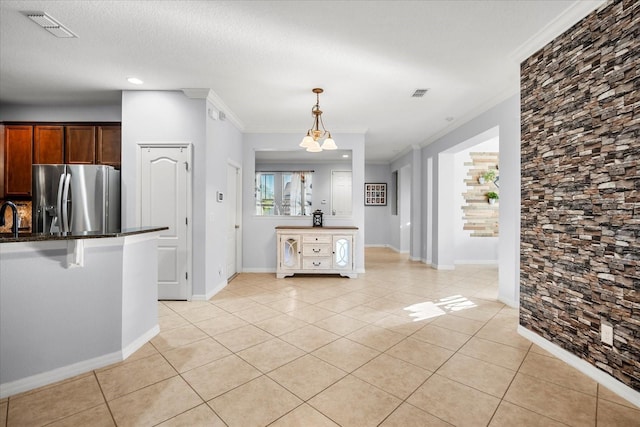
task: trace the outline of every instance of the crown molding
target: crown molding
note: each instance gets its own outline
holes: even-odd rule
[[[418,145],[422,148],[426,147],[471,121],[491,109],[515,95],[519,95],[520,91],[519,86],[515,88],[511,87],[506,88],[504,91],[498,93],[486,102],[483,103],[460,117],[457,118],[446,127],[427,138]]]
[[[184,88],[182,89],[181,89],[185,95],[189,98],[194,99],[206,99],[209,93],[210,89],[206,88]]]
[[[397,161],[409,153],[413,152],[416,148],[415,149],[416,145],[415,144],[412,144],[405,146],[402,150],[395,154],[388,162],[389,166],[390,165]]]
[[[583,0],[576,1],[564,11],[510,54],[509,57],[512,61],[519,64],[585,17],[605,4],[608,0],[593,0],[589,1]]]
[[[224,119],[232,123],[239,131],[244,132],[245,125],[238,117],[211,88],[183,88],[182,91],[188,98],[197,99],[206,99],[206,101],[212,104],[214,108],[218,110],[216,114],[209,115],[214,119],[221,119],[220,113],[224,114]]]

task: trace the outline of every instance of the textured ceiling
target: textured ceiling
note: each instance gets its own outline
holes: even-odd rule
[[[544,37],[554,36],[603,2],[599,1],[146,1],[1,1],[0,6],[0,102],[4,104],[118,104],[121,90],[175,90],[185,88],[211,88],[242,123],[244,132],[296,132],[302,135],[311,124],[310,107],[316,102],[312,87],[325,88],[320,100],[326,127],[334,133],[366,130],[366,160],[386,162],[411,146],[424,145],[481,111],[518,91],[519,61],[543,45]],[[22,15],[19,11],[44,11],[69,28],[79,38],[57,39]],[[125,79],[134,75],[145,81],[143,86],[133,86]],[[424,98],[411,98],[414,89],[429,88]]]

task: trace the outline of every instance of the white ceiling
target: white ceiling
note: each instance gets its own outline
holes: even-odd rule
[[[320,99],[325,125],[333,133],[366,131],[366,161],[389,161],[411,146],[426,145],[474,115],[519,91],[519,62],[603,2],[597,1],[240,1],[0,1],[0,104],[119,104],[121,90],[178,90],[184,88],[210,88],[228,105],[227,114],[239,118],[244,132],[296,132],[302,137],[311,124],[310,110],[315,101],[314,86],[325,90]],[[78,38],[58,39],[26,18],[20,11],[44,11],[70,29]],[[144,86],[135,86],[125,80],[132,75],[144,79]],[[414,89],[429,88],[424,98],[411,98]]]

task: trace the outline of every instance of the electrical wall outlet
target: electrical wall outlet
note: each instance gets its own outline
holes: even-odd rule
[[[612,346],[613,346],[613,326],[606,324],[602,323],[604,324],[601,324],[601,341],[606,344]]]

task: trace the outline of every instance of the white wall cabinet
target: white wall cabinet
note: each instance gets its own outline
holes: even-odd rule
[[[354,246],[356,239],[357,227],[344,226],[340,227],[310,227],[304,226],[292,227],[276,226],[277,240],[277,278],[283,278],[297,273],[318,274],[339,274],[343,276],[353,278],[357,277],[354,261]]]

